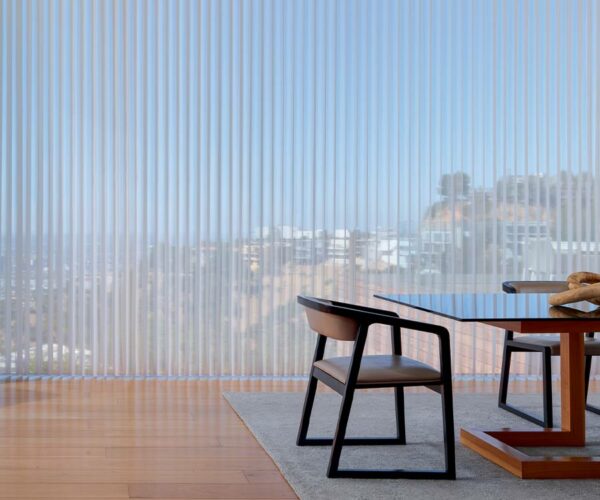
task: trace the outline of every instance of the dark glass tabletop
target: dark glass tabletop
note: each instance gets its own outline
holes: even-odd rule
[[[458,293],[454,294],[375,294],[375,297],[406,306],[459,321],[467,322],[520,321],[534,320],[539,321],[550,321],[563,319],[586,320],[600,320],[600,307],[594,305],[587,302],[580,302],[566,306],[550,306],[548,299],[551,294],[524,293],[520,294],[492,293]]]

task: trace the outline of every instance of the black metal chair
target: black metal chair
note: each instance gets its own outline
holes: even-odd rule
[[[545,428],[553,428],[551,357],[560,355],[560,339],[558,335],[524,335],[514,336],[514,332],[506,330],[505,334],[499,392],[498,406],[503,409]],[[519,409],[507,403],[508,385],[510,372],[511,356],[513,352],[537,352],[542,354],[543,358],[543,419],[538,418]],[[509,281],[502,283],[503,291],[507,293],[555,293],[564,291],[568,289],[567,283],[563,281]],[[592,357],[600,355],[600,340],[594,338],[594,333],[585,333],[585,395],[587,400]],[[600,408],[586,404],[587,410],[600,415]]]
[[[297,446],[316,445],[332,445],[330,460],[327,472],[327,477],[455,479],[455,453],[449,333],[444,327],[399,318],[394,312],[303,296],[298,296],[298,302],[304,306],[311,329],[318,333],[318,337],[297,439]],[[406,445],[403,388],[409,386],[425,386],[441,394],[444,426],[445,470],[436,471],[399,469],[387,470],[353,469],[339,469],[339,463],[343,445]],[[387,438],[346,438],[346,430],[355,389],[394,387],[396,418],[396,436]],[[307,438],[308,431],[317,385],[319,381],[336,391],[342,398],[337,427],[334,438]],[[438,337],[440,350],[440,370],[401,355],[401,328],[430,333]],[[394,354],[362,356],[369,328],[373,323],[391,326],[392,350]],[[354,342],[352,356],[323,359],[327,338]]]

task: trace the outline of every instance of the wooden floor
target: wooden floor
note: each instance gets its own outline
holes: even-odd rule
[[[114,499],[133,498],[174,499],[178,498],[279,499],[296,497],[273,463],[222,397],[223,391],[304,391],[304,382],[163,381],[86,381],[69,381],[6,382],[0,385],[0,499]],[[457,382],[455,392],[495,392],[498,384],[491,382]],[[527,392],[539,390],[539,383],[518,383],[512,390]]]

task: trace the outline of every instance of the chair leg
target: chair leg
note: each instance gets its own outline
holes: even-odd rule
[[[330,460],[327,472],[327,478],[366,478],[396,479],[400,478],[411,479],[456,479],[454,426],[451,382],[442,385],[442,402],[444,433],[444,442],[445,462],[446,466],[444,470],[421,470],[399,469],[384,470],[362,469],[338,469],[343,445],[370,444],[377,443],[368,443],[368,439],[361,443],[359,439],[355,440],[345,438],[354,392],[353,388],[347,389],[341,404],[338,423],[332,447]],[[395,439],[388,444],[402,444]]]
[[[344,394],[340,408],[339,417],[331,452],[330,460],[327,472],[327,477],[331,478],[338,477],[337,473],[338,471],[342,448],[344,443],[347,426],[354,394],[354,388],[349,386],[348,386]]]
[[[552,392],[551,357],[551,349],[545,349],[543,356],[543,391],[544,413],[544,428],[552,428],[553,426]]]
[[[394,389],[395,395],[395,407],[396,419],[397,437],[400,444],[406,444],[405,419],[404,396],[404,392],[403,387],[397,387]]]
[[[592,359],[591,356],[585,356],[585,397],[587,402],[587,399],[589,387],[589,381],[591,370],[591,363]]]
[[[451,382],[446,382],[442,388],[442,406],[443,414],[444,436],[445,459],[447,478],[452,479],[456,478],[455,442],[454,430],[453,407],[453,402]]]
[[[307,435],[313,406],[318,382],[318,379],[312,375],[312,369],[306,393],[303,411],[296,443],[299,446],[303,446],[307,444]]]
[[[544,358],[544,416],[543,420],[535,417],[507,403],[508,385],[510,371],[511,357],[513,350],[510,346],[505,345],[501,373],[498,403],[498,407],[514,414],[526,420],[543,427],[551,427],[553,422],[552,417],[551,369],[550,361],[546,362],[546,359],[551,359],[551,352],[548,348],[543,354]]]
[[[589,387],[589,381],[591,373],[592,356],[586,356],[585,363],[585,392],[586,406],[586,410],[596,414],[600,415],[600,408],[587,404],[587,399]]]
[[[510,369],[512,350],[505,344],[503,352],[503,357],[500,378],[499,397],[498,402],[498,406],[501,407],[506,404],[507,400],[507,396],[509,379]]]

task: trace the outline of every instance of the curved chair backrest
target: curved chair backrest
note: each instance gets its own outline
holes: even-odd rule
[[[298,296],[298,302],[305,307],[306,312],[309,325],[312,330],[322,335],[336,340],[347,341],[354,341],[357,337],[360,324],[359,316],[361,311],[354,309],[336,305],[329,300],[303,296]]]
[[[556,293],[568,290],[568,284],[564,281],[507,281],[502,284],[503,291],[507,293]]]

